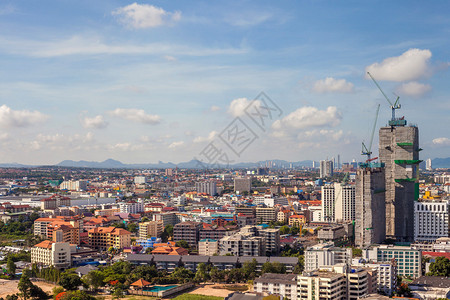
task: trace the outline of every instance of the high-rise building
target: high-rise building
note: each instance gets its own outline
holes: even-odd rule
[[[328,243],[326,244],[318,244],[314,246],[307,248],[304,259],[305,261],[304,265],[305,267],[305,271],[311,271],[316,270],[324,266],[332,266],[338,264],[351,264],[352,260],[352,252],[351,248],[344,248],[334,247],[333,243]]]
[[[191,248],[197,248],[199,239],[199,232],[202,227],[202,223],[187,221],[185,222],[179,223],[174,226],[173,233],[173,239],[175,242],[183,240],[187,242]]]
[[[421,200],[421,202],[414,202],[414,209],[415,213],[414,222],[414,241],[434,242],[441,237],[449,237],[449,222],[450,200]]]
[[[385,171],[382,163],[369,163],[360,165],[357,171],[356,182],[356,195],[355,244],[359,247],[366,247],[376,243],[382,243],[386,237],[386,219],[385,186]]]
[[[139,238],[141,239],[145,239],[153,237],[160,237],[164,229],[164,224],[162,220],[157,220],[159,221],[155,221],[143,222],[139,223]]]
[[[331,160],[321,160],[320,163],[320,178],[329,177],[333,175],[333,161]]]
[[[428,158],[426,161],[426,170],[429,171],[433,170],[432,166],[432,162],[431,158]]]
[[[386,233],[387,237],[406,242],[413,241],[414,237],[414,201],[418,199],[418,174],[419,170],[418,165],[420,163],[419,156],[419,141],[418,128],[415,126],[406,126],[406,120],[402,119],[391,121],[392,126],[379,128],[379,158],[381,162],[385,164],[386,198]]]
[[[241,194],[244,192],[250,192],[251,188],[251,180],[253,180],[249,177],[244,177],[242,178],[235,178],[234,181],[234,190],[235,192],[239,192]]]
[[[213,196],[217,194],[217,189],[216,182],[212,181],[204,181],[202,182],[197,182],[195,185],[196,191],[199,193],[205,193]]]
[[[332,222],[355,221],[355,186],[347,184],[339,183],[335,183],[333,184],[328,184],[322,187],[322,215],[324,221]]]

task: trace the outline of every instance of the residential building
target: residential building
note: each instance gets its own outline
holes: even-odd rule
[[[122,249],[126,247],[131,247],[131,232],[121,228],[111,227],[98,227],[91,229],[88,233],[89,239],[89,243],[90,247],[98,249],[105,250],[109,248],[109,247],[113,247],[117,249]]]
[[[321,160],[320,163],[320,178],[329,177],[333,175],[333,161],[331,160]]]
[[[370,163],[361,164],[357,171],[356,179],[355,216],[355,245],[362,248],[367,247],[373,244],[380,244],[386,239],[386,221],[385,178],[385,171],[383,163]]]
[[[383,262],[375,263],[368,263],[364,262],[359,262],[353,264],[376,270],[377,280],[376,285],[377,283],[377,288],[378,292],[391,296],[395,292],[397,285],[397,270],[396,263],[381,263]],[[374,293],[375,291],[369,291],[370,293]]]
[[[142,184],[146,184],[147,180],[148,179],[144,176],[135,176],[134,179],[134,183],[139,185]]]
[[[144,212],[144,199],[140,199],[137,201],[131,201],[119,203],[119,209],[121,213],[126,213],[135,214],[139,213]]]
[[[40,200],[41,204],[41,210],[53,210],[61,206],[71,206],[71,200],[69,197],[65,197],[60,195],[53,195],[52,197],[46,198]]]
[[[204,239],[200,240],[198,245],[199,255],[213,256],[214,255],[219,253],[219,249],[218,244],[220,243],[216,240],[212,239]]]
[[[61,190],[76,191],[86,191],[87,189],[87,181],[81,180],[74,181],[70,180],[68,181],[63,181],[59,186]]]
[[[300,215],[296,214],[291,216],[288,218],[288,225],[293,227],[297,227],[299,228],[305,224],[306,222],[306,218],[304,215]]]
[[[175,242],[182,240],[186,241],[189,245],[189,246],[193,248],[197,248],[198,243],[199,239],[199,232],[202,227],[202,223],[188,221],[186,222],[179,223],[174,226],[173,233],[173,238]]]
[[[31,263],[36,264],[43,267],[48,267],[52,266],[59,269],[64,269],[70,267],[71,263],[71,254],[70,247],[69,243],[62,243],[46,240],[42,242],[35,245],[31,248]]]
[[[432,162],[431,158],[428,158],[426,161],[426,169],[427,171],[431,171],[433,170],[432,166]]]
[[[326,271],[312,271],[314,272],[304,273],[297,276],[297,299],[302,300],[330,299],[337,300],[347,300],[347,296],[346,279],[344,275],[338,273]]]
[[[251,177],[244,177],[238,178],[237,176],[234,180],[234,191],[239,193],[240,194],[244,193],[245,192],[250,192],[252,179]]]
[[[419,278],[422,274],[422,269],[421,265],[422,259],[422,254],[421,250],[406,246],[380,245],[367,249],[363,250],[363,258],[367,261],[379,262],[392,263],[393,259],[395,261],[397,269],[397,274],[401,276],[409,276],[413,278]]]
[[[217,194],[217,187],[216,182],[212,181],[204,181],[202,182],[196,182],[195,187],[196,191],[199,193],[204,193],[213,196]]]
[[[139,238],[141,239],[145,239],[153,237],[160,237],[162,233],[164,230],[163,222],[164,221],[160,220],[159,221],[155,221],[143,222],[139,223]]]
[[[418,180],[419,170],[418,165],[421,161],[419,159],[419,131],[417,126],[406,126],[406,120],[390,120],[390,127],[382,127],[379,131],[379,158],[381,162],[385,164],[386,200],[386,236],[395,239],[400,242],[412,242],[414,239],[414,203],[418,198]]]
[[[310,247],[306,249],[305,254],[304,261],[305,271],[313,271],[319,269],[324,266],[332,266],[338,264],[351,264],[352,260],[352,248],[344,248],[336,247],[331,243],[326,244],[320,244]]]
[[[240,233],[229,236],[227,236],[219,240],[219,254],[222,255],[245,256],[262,256],[266,254],[264,252],[265,248],[265,238],[260,236],[256,236],[246,235]]]
[[[277,210],[276,208],[266,207],[257,207],[256,210],[256,221],[259,223],[268,223],[271,221],[276,221],[277,214]]]
[[[322,193],[322,216],[324,221],[332,222],[353,221],[355,220],[355,186],[347,184],[339,183],[323,185],[321,189]]]
[[[261,277],[257,278],[253,281],[253,291],[260,293],[267,293],[273,295],[279,295],[284,299],[286,298],[292,300],[297,299],[297,275],[293,274],[282,274],[264,273]]]
[[[421,242],[433,242],[442,237],[449,237],[449,224],[450,200],[425,200],[423,199],[419,202],[414,202],[414,240]]]

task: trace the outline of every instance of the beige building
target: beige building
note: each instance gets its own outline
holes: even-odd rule
[[[347,300],[346,282],[345,275],[332,272],[315,271],[310,273],[306,273],[297,277],[297,299],[303,300],[331,299],[336,300]]]
[[[219,252],[218,241],[213,239],[204,239],[199,241],[199,255],[213,256],[214,254],[218,254]]]
[[[271,221],[276,221],[277,217],[277,212],[276,208],[271,208],[257,207],[256,210],[256,222],[259,223],[268,223]]]
[[[159,221],[152,221],[139,223],[139,238],[142,239],[146,239],[152,237],[159,237],[162,233],[164,230],[164,225],[162,220],[157,220]]]
[[[91,247],[99,249],[108,249],[109,247],[113,247],[117,249],[121,249],[125,247],[131,247],[131,232],[121,228],[111,227],[98,227],[92,229],[88,232],[89,244]]]
[[[53,266],[56,268],[66,268],[70,267],[71,263],[71,254],[70,247],[69,243],[62,243],[46,240],[38,244],[37,244],[31,248],[31,263],[40,265],[41,266]]]

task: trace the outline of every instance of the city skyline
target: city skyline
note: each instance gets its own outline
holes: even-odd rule
[[[381,105],[372,151],[378,153],[378,128],[386,125],[391,115],[388,103],[365,72],[370,71],[389,97],[399,94],[402,107],[396,115],[420,127],[421,158],[449,157],[450,137],[446,129],[450,119],[448,56],[449,43],[445,38],[450,28],[450,21],[446,14],[450,5],[445,2],[431,2],[407,1],[367,3],[308,1],[293,4],[289,2],[214,2],[199,1],[194,3],[153,1],[129,2],[118,1],[74,2],[45,1],[38,3],[23,1],[1,1],[0,6],[0,60],[1,64],[0,115],[2,158],[1,163],[56,164],[64,160],[102,161],[111,158],[126,163],[183,162],[192,160],[237,117],[243,117],[243,109],[262,91],[282,110],[263,130],[253,129],[259,137],[238,156],[228,152],[234,162],[251,162],[274,159],[290,161],[313,160],[317,161],[340,154],[342,162],[365,159],[360,154],[361,142],[369,140],[377,105]]]

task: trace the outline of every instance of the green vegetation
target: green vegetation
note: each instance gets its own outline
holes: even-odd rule
[[[440,276],[449,277],[450,275],[450,260],[444,257],[437,257],[435,261],[436,262],[431,263],[430,266],[430,271],[425,275],[430,276]]]

